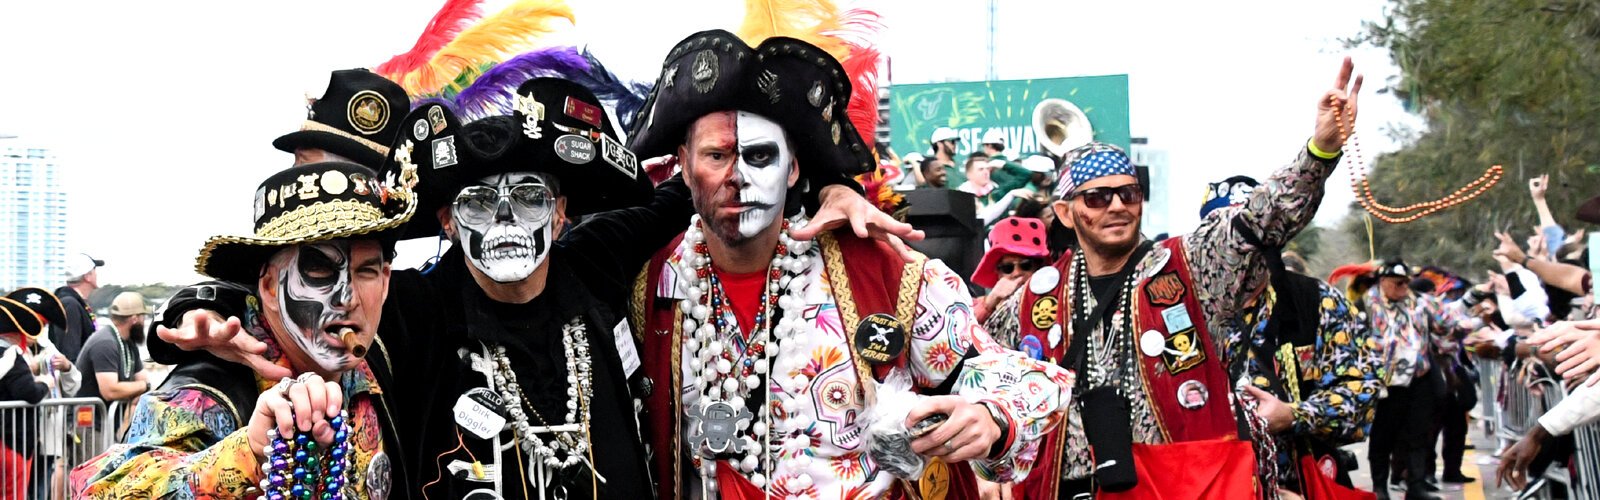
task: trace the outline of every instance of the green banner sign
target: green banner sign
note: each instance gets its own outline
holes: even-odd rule
[[[1128,84],[1127,74],[1043,79],[893,85],[890,89],[890,110],[891,146],[898,155],[929,151],[929,140],[934,130],[940,127],[951,127],[961,139],[961,155],[976,150],[984,133],[993,128],[1005,132],[1009,146],[1008,156],[1016,158],[1040,152],[1031,121],[1034,107],[1043,99],[1058,98],[1071,102],[1083,110],[1091,123],[1096,140],[1128,148],[1130,142]]]

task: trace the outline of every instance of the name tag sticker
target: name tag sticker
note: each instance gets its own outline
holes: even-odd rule
[[[1179,304],[1162,310],[1162,315],[1166,323],[1168,332],[1175,332],[1190,328],[1193,325],[1185,304]]]
[[[459,426],[481,439],[492,439],[505,426],[506,420],[499,412],[482,402],[474,394],[470,392],[459,397],[453,408],[454,418]],[[481,390],[488,391],[480,388],[473,391]]]
[[[636,348],[629,323],[625,320],[619,322],[614,330],[614,342],[622,362],[626,377],[630,377],[641,367],[642,363]]]

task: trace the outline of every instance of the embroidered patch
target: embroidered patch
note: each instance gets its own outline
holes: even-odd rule
[[[1056,323],[1057,319],[1058,305],[1058,300],[1053,296],[1047,295],[1041,297],[1035,301],[1031,308],[1031,318],[1033,326],[1041,330],[1047,330]]]
[[[1206,358],[1204,350],[1197,340],[1197,331],[1192,328],[1174,333],[1166,337],[1164,349],[1162,356],[1163,361],[1170,374],[1177,374],[1199,366]]]
[[[1160,307],[1172,306],[1181,302],[1187,289],[1175,271],[1158,275],[1150,279],[1144,286],[1145,295],[1151,304]]]
[[[432,151],[435,169],[449,167],[457,164],[458,162],[456,147],[453,140],[453,135],[439,138],[432,141]]]
[[[442,132],[447,125],[442,108],[437,105],[433,105],[427,112],[428,120],[431,126],[432,133],[436,134]]]
[[[601,136],[602,154],[605,160],[631,179],[637,177],[638,165],[636,156],[620,143],[608,136]]]
[[[692,79],[695,89],[702,94],[710,92],[715,87],[719,74],[719,63],[716,55],[710,48],[697,53],[692,64]]]
[[[353,193],[359,196],[365,196],[371,193],[369,182],[370,180],[366,175],[359,173],[350,174],[351,187]]]

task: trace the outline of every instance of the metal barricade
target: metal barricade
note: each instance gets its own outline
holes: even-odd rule
[[[0,498],[55,500],[68,498],[66,475],[71,468],[105,451],[114,441],[104,402],[96,398],[62,398],[45,400],[36,405],[15,401],[0,402]]]
[[[1495,436],[1499,413],[1499,401],[1497,396],[1499,392],[1500,375],[1503,370],[1503,363],[1497,358],[1484,358],[1480,357],[1473,360],[1479,373],[1479,418],[1486,436],[1491,437]]]
[[[1518,375],[1523,364],[1519,361],[1501,372],[1499,385],[1501,403],[1497,431],[1499,437],[1506,440],[1515,441],[1523,436],[1531,419],[1530,414],[1533,404],[1527,387]]]
[[[1574,430],[1575,450],[1573,461],[1575,476],[1570,489],[1572,496],[1575,500],[1600,500],[1600,425],[1592,424]]]

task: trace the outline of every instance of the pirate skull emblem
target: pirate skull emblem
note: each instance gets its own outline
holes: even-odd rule
[[[1055,323],[1058,304],[1057,299],[1051,296],[1045,296],[1036,301],[1031,309],[1031,319],[1034,326],[1040,329],[1047,329]]]

